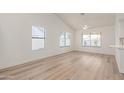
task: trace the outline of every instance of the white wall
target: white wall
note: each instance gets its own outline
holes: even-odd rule
[[[61,32],[66,31],[71,32],[72,38],[71,36],[71,41],[73,41],[73,31],[66,25],[54,14],[0,14],[0,52],[2,56],[1,55],[0,62],[0,69],[20,64],[33,60],[46,57],[55,55],[67,52],[72,50],[73,48],[73,42],[71,42],[71,47],[69,48],[60,48],[59,45],[59,37]],[[45,48],[38,51],[32,51],[32,25],[45,27],[46,31]]]
[[[3,37],[3,31],[1,30],[1,26],[0,28],[0,63],[3,62],[4,51],[3,53],[4,50],[4,46]]]
[[[102,27],[98,28],[90,29],[86,31],[84,31],[84,33],[97,32],[101,32],[102,38],[102,47],[101,48],[87,47],[82,47],[81,40],[81,35],[83,31],[78,31],[76,32],[75,41],[75,50],[82,51],[91,52],[98,53],[107,54],[114,55],[115,53],[115,49],[109,48],[109,45],[113,45],[115,42],[115,33],[114,26],[111,26],[107,27]]]
[[[118,40],[122,37],[124,37],[124,14],[117,14],[116,17],[116,30],[115,28],[116,32],[115,30],[116,34],[115,32],[116,41],[115,42],[118,47],[120,41]],[[120,72],[123,73],[124,73],[124,49],[116,48],[115,47],[116,51],[116,59],[118,66]],[[123,22],[122,23],[122,21],[123,21]]]

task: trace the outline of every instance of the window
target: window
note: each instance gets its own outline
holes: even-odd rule
[[[82,43],[84,47],[101,47],[101,33],[91,33],[89,34],[83,34],[82,37]]]
[[[90,35],[86,34],[87,35],[83,35],[83,46],[91,47],[90,46]]]
[[[94,47],[100,47],[101,45],[101,34],[99,33],[91,33],[91,46]]]
[[[70,33],[66,32],[62,32],[61,36],[60,37],[60,47],[69,47],[70,45]]]
[[[43,48],[44,48],[45,34],[45,29],[41,27],[36,26],[32,26],[32,50],[37,50]]]

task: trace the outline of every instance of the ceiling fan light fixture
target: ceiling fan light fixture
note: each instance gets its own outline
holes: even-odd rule
[[[87,27],[89,26],[86,25],[82,26],[83,31],[84,30],[87,30],[89,28]]]

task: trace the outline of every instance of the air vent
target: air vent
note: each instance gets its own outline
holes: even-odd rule
[[[80,13],[80,15],[85,15],[85,13]]]

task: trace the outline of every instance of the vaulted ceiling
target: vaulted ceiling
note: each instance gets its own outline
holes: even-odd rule
[[[68,25],[74,30],[76,31],[77,30],[82,30],[82,26],[87,25],[90,27],[95,28],[97,27],[110,26],[114,25],[115,21],[115,14],[113,13],[84,13],[86,14],[80,13],[57,13],[56,15],[58,16]]]

